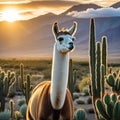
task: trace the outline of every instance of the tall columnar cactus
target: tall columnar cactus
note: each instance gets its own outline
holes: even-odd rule
[[[72,59],[70,59],[69,64],[69,72],[68,83],[68,87],[71,93],[71,94],[73,98],[74,87],[76,83],[76,71],[73,72],[73,68],[72,65],[73,67],[72,63]]]
[[[106,67],[107,63],[107,39],[104,35],[102,38],[102,64],[104,65],[105,69],[105,75],[106,73],[107,65]]]
[[[32,89],[30,82],[30,75],[27,75],[26,77],[26,81],[24,78],[24,65],[22,64],[20,64],[20,87],[26,99],[26,101],[27,105],[30,97],[30,93]]]
[[[4,111],[5,107],[5,96],[6,98],[9,92],[9,88],[13,85],[11,84],[14,84],[15,80],[15,73],[13,72],[8,71],[6,75],[4,71],[0,71],[0,111]]]
[[[96,42],[95,30],[95,26],[94,19],[91,19],[90,32],[90,48],[89,50],[90,54],[89,52],[90,56],[90,72],[91,86],[91,90],[93,101],[94,106],[97,117],[98,117],[98,112],[96,111],[95,102],[96,99],[101,98],[103,97],[105,89],[104,91],[105,86],[104,88],[104,83],[105,81],[104,76],[106,72],[105,65],[106,67],[106,62],[103,63],[105,64],[102,64],[104,60],[105,62],[106,60],[106,54],[105,54],[106,52],[107,44],[104,44],[106,43],[106,39],[103,39],[104,42],[102,42],[102,45],[100,42]]]
[[[92,86],[91,90],[92,88],[92,92],[93,100],[94,102],[96,98],[101,98],[104,93],[104,84],[105,80],[104,82],[105,69],[106,63],[105,65],[101,63],[103,58],[107,58],[103,55],[107,55],[105,54],[103,54],[105,52],[101,51],[104,49],[104,51],[107,51],[105,50],[106,48],[107,47],[104,48],[104,44],[100,45],[102,44],[99,42],[96,43],[95,34],[95,26],[94,19],[91,19],[90,34],[90,51],[89,49],[90,53],[90,74]],[[102,90],[102,95],[101,93]],[[100,54],[102,53],[102,55]]]
[[[119,120],[120,118],[120,103],[118,95],[114,93],[110,93],[112,94],[105,94],[103,97],[103,99],[97,99],[95,103],[97,111],[99,114],[98,113],[99,119],[100,120],[102,120],[100,119],[105,120]]]
[[[21,62],[20,67],[20,80],[19,78],[20,82],[20,88],[22,89],[24,85],[24,66]]]
[[[30,97],[30,93],[32,89],[32,86],[30,84],[31,79],[30,81],[30,75],[27,75],[26,78],[27,79],[25,83],[24,82],[23,93],[24,94],[26,99],[26,100],[27,105]]]

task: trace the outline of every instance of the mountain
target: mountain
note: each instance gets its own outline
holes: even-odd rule
[[[120,6],[120,2],[118,2],[112,5],[110,6],[114,8],[119,8]]]
[[[74,11],[78,11],[78,12],[87,10],[88,8],[92,8],[97,9],[102,7],[95,4],[78,4],[80,5],[76,5],[70,8],[66,11],[63,13],[62,14],[66,15],[68,13]]]
[[[57,21],[60,25],[60,29],[63,27],[68,28],[72,26],[73,21],[77,21],[78,23],[78,29],[76,35],[76,39],[75,43],[76,47],[74,52],[71,53],[71,57],[77,58],[80,59],[84,58],[88,59],[88,52],[89,46],[88,48],[89,42],[89,29],[90,19],[84,18],[75,18],[70,16],[64,15],[66,14],[57,15],[50,13],[45,15],[44,15],[34,18],[30,20],[23,21],[19,21],[14,23],[2,22],[0,22],[0,57],[40,57],[44,58],[47,57],[51,57],[53,53],[53,45],[55,41],[54,38],[52,31],[52,26],[53,22]],[[107,17],[103,18],[97,18],[95,19],[96,27],[96,35],[97,41],[101,41],[102,36],[107,36],[108,45],[109,53],[109,58],[119,58],[120,54],[120,26],[120,17]]]

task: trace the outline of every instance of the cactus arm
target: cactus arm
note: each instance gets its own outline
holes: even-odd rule
[[[105,79],[104,81],[105,77],[105,68],[103,64],[102,63],[101,70],[101,98],[103,98],[105,91]]]
[[[97,66],[96,70],[96,74],[97,78],[96,76],[97,84],[97,95],[99,99],[101,97],[100,92],[101,94],[101,86],[100,82],[101,78],[101,73],[100,69],[101,63],[101,55],[100,46],[100,42],[97,42],[97,46],[96,55],[97,53],[96,60],[97,58],[96,63],[96,68]]]
[[[117,101],[115,104],[113,111],[113,120],[118,120],[120,117],[120,101]]]
[[[107,39],[104,35],[104,37],[102,37],[102,63],[105,67],[105,76],[106,74],[107,62],[107,58],[106,60],[107,54]]]

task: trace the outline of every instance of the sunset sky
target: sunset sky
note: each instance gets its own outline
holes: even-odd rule
[[[113,4],[120,1],[116,0],[0,0],[0,21],[6,20],[10,22],[11,22],[15,20],[24,20],[39,16],[39,15],[43,15],[49,12],[56,13],[54,14],[59,14],[61,13],[72,6],[75,5],[82,3],[84,4],[85,3],[94,3],[101,6],[106,7],[108,7]],[[9,18],[9,20],[6,19]]]

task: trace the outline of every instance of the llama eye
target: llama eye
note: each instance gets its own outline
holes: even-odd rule
[[[57,39],[60,41],[60,42],[64,40],[64,39],[65,38],[61,37]]]
[[[73,36],[72,41],[75,41],[75,38]]]

